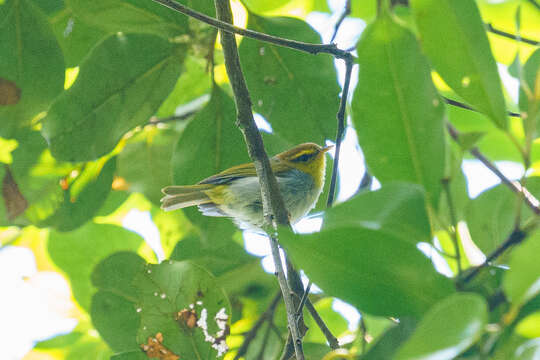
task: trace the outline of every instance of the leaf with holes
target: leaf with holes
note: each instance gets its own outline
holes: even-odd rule
[[[425,188],[427,201],[436,209],[440,193],[445,161],[445,146],[443,120],[444,106],[431,80],[430,70],[427,61],[421,53],[416,40],[410,31],[393,21],[388,14],[379,18],[364,31],[358,45],[359,79],[352,103],[353,120],[358,132],[360,146],[364,152],[369,169],[382,184],[391,181],[401,181],[417,183]]]

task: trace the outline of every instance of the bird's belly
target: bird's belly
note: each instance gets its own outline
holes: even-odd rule
[[[224,204],[218,206],[221,211],[227,216],[231,217],[243,228],[261,228],[264,222],[261,196],[259,184],[257,176],[238,179],[229,184],[224,195],[230,201],[223,201]],[[278,184],[288,211],[290,215],[290,221],[294,224],[304,216],[314,207],[321,190],[315,186],[313,179],[310,175],[298,170],[292,170],[280,174],[277,178]]]

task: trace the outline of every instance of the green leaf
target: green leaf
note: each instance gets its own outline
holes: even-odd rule
[[[383,184],[389,181],[403,181],[417,183],[425,188],[427,202],[436,208],[441,187],[440,181],[444,174],[445,148],[443,120],[444,107],[431,80],[430,71],[426,60],[421,53],[415,38],[410,31],[394,22],[389,16],[383,16],[366,28],[358,45],[359,79],[352,103],[353,121],[358,130],[359,142],[365,155],[369,170]]]
[[[188,22],[187,17],[152,1],[138,0],[95,0],[91,1],[81,0],[66,0],[68,5],[73,11],[76,17],[93,26],[99,27],[110,33],[122,32],[129,33],[148,33],[164,37],[170,37],[185,34],[188,28]]]
[[[105,260],[96,267],[92,277],[94,283],[99,289],[92,299],[92,319],[100,334],[116,352],[127,352],[117,358],[135,359],[138,353],[143,353],[140,349],[142,344],[147,344],[150,338],[158,338],[157,334],[161,333],[164,346],[182,359],[215,359],[217,344],[224,345],[219,338],[228,324],[231,312],[228,300],[214,277],[201,267],[189,262],[168,261],[157,265],[147,264],[134,253],[116,253]],[[181,317],[179,312],[192,310],[197,322],[190,323]],[[214,318],[219,313],[223,321],[219,321]],[[202,322],[207,325],[203,331]],[[212,340],[204,335],[213,336]]]
[[[425,206],[424,192],[420,186],[414,184],[400,183],[389,183],[376,191],[362,193],[347,201],[327,210],[324,215],[324,229],[330,229],[342,226],[361,226],[369,229],[383,231],[415,244],[422,241],[430,243],[431,235],[430,225]]]
[[[55,15],[50,17],[50,22],[55,35],[65,57],[65,65],[69,68],[77,66],[81,63],[84,58],[98,42],[106,37],[107,33],[102,29],[98,27],[89,25],[74,15],[70,7],[66,7]]]
[[[530,340],[520,346],[516,349],[515,358],[517,360],[537,360],[540,356],[540,339],[536,339]]]
[[[145,124],[158,108],[164,97],[169,94],[182,70],[182,61],[185,54],[185,46],[176,46],[157,36],[140,34],[116,34],[108,38],[96,46],[81,65],[79,74],[75,84],[55,100],[44,120],[42,133],[49,143],[52,153],[56,158],[71,161],[81,161],[95,159],[111,151],[123,135],[135,126]]]
[[[211,272],[214,276],[218,277],[234,269],[255,261],[259,262],[259,259],[247,253],[244,248],[231,240],[226,242],[216,244],[214,243],[206,243],[202,241],[201,237],[194,234],[190,234],[180,241],[178,243],[171,254],[170,259],[177,261],[190,260]]]
[[[417,321],[409,318],[401,318],[399,324],[395,324],[386,331],[375,343],[366,354],[360,357],[361,360],[383,360],[392,359],[401,344],[405,342],[411,335],[416,327]]]
[[[138,274],[146,271],[146,262],[134,253],[128,252],[119,252],[108,257],[96,266],[92,274],[92,284],[100,290],[92,297],[91,311],[92,321],[101,336],[114,351],[118,352],[127,351],[138,347],[136,338],[141,319],[140,314],[136,312],[138,297],[138,289],[134,279]]]
[[[473,241],[486,255],[495,250],[511,233],[514,229],[517,207],[520,202],[519,198],[516,194],[509,190],[506,185],[501,184],[484,192],[470,202],[466,210],[466,218],[470,234]],[[526,188],[533,194],[540,194],[540,177],[531,177],[526,179]],[[526,205],[521,205],[521,223],[523,224],[533,216],[531,211]]]
[[[148,265],[148,271],[140,274],[135,280],[138,284],[139,292],[139,303],[141,307],[141,325],[136,339],[139,344],[147,342],[148,337],[153,337],[160,331],[164,338],[163,345],[185,360],[212,359],[216,357],[214,346],[221,345],[219,340],[214,344],[205,339],[205,334],[200,325],[190,329],[185,322],[175,320],[175,315],[184,309],[191,309],[191,304],[199,320],[206,323],[208,334],[215,338],[219,337],[220,332],[219,323],[214,317],[221,311],[225,311],[225,323],[220,324],[224,326],[231,314],[230,305],[226,296],[214,277],[203,268],[190,262],[178,262],[170,261],[157,265]]]
[[[142,238],[138,235],[121,227],[105,224],[89,223],[73,232],[63,233],[52,231],[47,242],[47,248],[52,261],[66,274],[70,281],[74,297],[83,308],[89,310],[90,302],[94,289],[90,281],[90,276],[95,265],[112,253],[121,250],[137,250],[142,243]]]
[[[28,202],[28,207],[23,215],[14,220],[14,223],[19,225],[38,224],[55,213],[61,205],[63,201],[63,191],[59,181],[66,177],[76,168],[73,164],[61,163],[52,158],[47,148],[47,144],[39,132],[26,129],[20,129],[14,136],[19,145],[12,153],[13,161],[11,168],[15,181],[24,197]]]
[[[280,233],[280,240],[297,266],[305,270],[306,274],[328,295],[339,297],[355,306],[360,310],[374,315],[399,317],[406,316],[420,316],[432,305],[454,291],[451,281],[435,271],[431,262],[412,244],[390,234],[360,227],[345,226],[307,235],[297,235],[287,232]]]
[[[531,128],[536,130],[536,136],[540,131],[540,48],[531,55],[523,67],[522,76],[522,80],[525,84],[521,84],[519,95],[519,107],[521,111],[527,113],[527,117],[524,119],[525,123],[528,121],[533,121],[533,127]],[[528,97],[523,88],[526,87],[530,95]]]
[[[436,360],[454,359],[479,339],[487,322],[487,305],[484,299],[478,295],[472,294],[456,294],[445,299],[434,306],[427,312],[418,325],[413,334],[397,353],[396,360],[431,359]]]
[[[504,99],[497,69],[476,3],[468,0],[412,0],[411,3],[421,39],[423,49],[430,59],[434,67],[449,86],[467,102],[486,115],[499,127],[503,129],[507,129],[507,119]]]
[[[16,98],[11,105],[0,105],[0,135],[5,136],[11,136],[16,128],[30,123],[32,117],[40,112],[45,111],[53,99],[62,91],[64,82],[64,63],[61,50],[47,21],[45,14],[29,0],[7,0],[0,4],[0,53],[2,57],[0,64],[0,83],[6,80],[12,83],[14,87],[10,88],[21,96]]]
[[[138,192],[142,193],[151,201],[155,204],[159,205],[159,201],[162,196],[161,189],[171,183],[171,160],[174,146],[179,136],[178,132],[171,129],[160,129],[156,127],[145,127],[143,130],[128,140],[126,145],[118,156],[118,176],[122,177],[127,183],[129,192]]]
[[[324,140],[335,137],[336,115],[339,104],[339,89],[335,67],[330,56],[313,57],[306,61],[306,55],[295,50],[271,45],[251,39],[244,38],[239,48],[244,73],[251,95],[254,111],[263,115],[272,126],[274,132],[293,143],[312,142],[323,144]],[[248,21],[248,28],[258,31],[290,39],[314,43],[321,43],[319,35],[306,23],[297,19],[281,17],[260,17],[250,13]]]
[[[92,218],[98,211],[105,202],[110,191],[116,166],[116,158],[104,159],[91,163],[87,163],[83,171],[69,186],[63,193],[63,200],[54,214],[39,223],[40,226],[50,226],[55,228],[59,231],[71,231],[81,226]]]
[[[521,306],[540,292],[540,263],[538,260],[538,254],[540,254],[540,233],[536,232],[526,238],[525,242],[517,248],[510,254],[509,268],[503,279],[503,286],[505,293],[508,298],[514,305]]]
[[[200,97],[211,92],[212,85],[210,75],[206,68],[206,63],[191,56],[187,56],[185,63],[185,70],[178,80],[173,90],[167,98],[162,104],[157,112],[157,117],[161,118],[171,116],[175,114],[177,108],[182,105],[199,98]]]

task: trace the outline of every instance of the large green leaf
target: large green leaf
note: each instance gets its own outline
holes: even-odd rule
[[[449,279],[436,272],[430,260],[423,255],[414,245],[395,236],[381,231],[376,231],[360,227],[345,226],[307,235],[297,235],[286,232],[280,233],[280,240],[297,266],[305,271],[308,277],[329,295],[338,297],[354,305],[360,310],[374,315],[399,317],[404,316],[420,316],[432,305],[453,292],[453,285]]]
[[[116,158],[105,159],[87,164],[82,172],[68,188],[63,191],[63,200],[55,213],[43,221],[38,224],[41,226],[50,226],[55,228],[60,231],[71,231],[82,225],[91,219],[97,212],[105,202],[110,191],[116,166]]]
[[[168,261],[158,265],[145,264],[143,260],[132,253],[117,253],[106,259],[97,266],[93,274],[93,282],[100,289],[92,300],[92,319],[101,335],[116,352],[128,352],[119,358],[130,359],[143,351],[142,344],[149,344],[150,338],[159,339],[161,334],[163,346],[183,359],[215,359],[218,345],[223,346],[225,341],[219,337],[224,334],[229,322],[230,306],[226,296],[214,277],[203,268],[189,262]],[[186,316],[192,311],[194,318],[189,321],[181,316],[183,311]]]
[[[174,146],[179,136],[178,132],[171,129],[159,129],[155,127],[147,127],[133,137],[129,139],[126,145],[118,156],[118,175],[126,180],[129,191],[142,193],[153,203],[158,204],[162,195],[161,189],[171,183],[171,159]]]
[[[358,131],[359,141],[366,158],[367,164],[374,176],[384,184],[389,181],[402,181],[418,183],[425,188],[427,201],[436,208],[439,196],[444,169],[445,149],[443,122],[444,107],[431,80],[430,71],[426,60],[421,53],[415,38],[410,31],[394,22],[388,15],[383,15],[365,30],[358,45],[359,78],[352,104],[353,120]]]
[[[515,225],[515,221],[518,205],[521,201],[521,224],[526,223],[533,215],[530,209],[524,205],[516,194],[509,190],[505,184],[501,184],[484,192],[470,202],[466,210],[466,218],[468,226],[473,241],[486,255],[495,250],[502,242],[506,240],[513,230]],[[533,195],[538,196],[540,193],[540,177],[531,177],[526,179],[526,187]]]
[[[71,68],[79,65],[83,59],[98,42],[107,36],[107,33],[102,29],[98,27],[89,25],[73,14],[73,11],[67,5],[63,10],[50,17],[50,22],[59,44],[64,54],[66,67]]]
[[[438,303],[426,313],[409,339],[399,350],[395,360],[449,360],[454,359],[479,339],[487,322],[487,304],[483,298],[475,294],[456,294]]]
[[[423,49],[429,57],[434,67],[449,86],[467,102],[488,116],[499,128],[507,129],[507,119],[504,99],[497,69],[476,3],[469,0],[412,0],[411,3],[422,42]]]
[[[121,227],[105,224],[89,223],[73,232],[63,233],[52,231],[48,240],[47,246],[50,257],[55,264],[66,273],[70,281],[73,294],[78,303],[85,309],[90,309],[90,302],[94,289],[90,281],[90,276],[95,265],[112,253],[121,250],[131,250],[136,251],[142,243],[142,238],[138,235]]]
[[[159,36],[170,37],[186,33],[188,27],[187,18],[183,15],[162,6],[152,1],[138,0],[96,0],[92,1],[80,0],[67,0],[67,4],[78,18],[91,25],[99,27],[111,33],[119,32],[138,32],[151,33]]]
[[[413,332],[417,323],[416,320],[409,318],[401,318],[399,324],[395,324],[388,329],[372,346],[366,354],[360,357],[361,360],[383,360],[392,359],[395,354],[398,350],[399,346],[409,338]]]
[[[536,232],[526,238],[525,243],[512,252],[509,264],[510,268],[503,278],[503,287],[506,295],[511,302],[516,305],[522,305],[540,292],[540,261],[537,260],[540,253],[540,233]]]
[[[339,103],[339,89],[335,67],[331,57],[322,55],[306,59],[306,55],[297,51],[264,43],[252,39],[244,38],[239,48],[244,72],[253,103],[253,110],[263,115],[271,124],[274,132],[293,143],[312,142],[323,144],[324,140],[335,136],[336,114]],[[306,42],[321,43],[319,35],[306,23],[297,19],[280,17],[268,18],[250,14],[248,21],[248,28],[265,33]]]
[[[415,184],[399,183],[391,183],[383,186],[380,190],[362,193],[353,198],[326,211],[324,217],[324,229],[330,229],[342,226],[361,226],[369,229],[387,232],[415,244],[422,241],[429,242],[431,238],[431,233],[429,221],[425,207],[424,193],[421,187]]]
[[[29,0],[6,0],[0,4],[0,105],[0,133],[4,136],[10,136],[15,128],[28,124],[34,115],[46,110],[53,99],[62,91],[64,82],[64,63],[61,50],[47,21],[46,15]]]
[[[111,151],[123,135],[135,126],[145,124],[158,108],[164,98],[172,89],[181,72],[185,46],[175,46],[164,39],[153,35],[137,34],[117,34],[111,36],[96,46],[80,67],[80,72],[74,85],[55,100],[44,121],[42,133],[49,143],[53,156],[59,159],[74,161],[92,160]]]
[[[524,121],[526,123],[532,121],[531,131],[532,130],[537,132],[533,134],[534,137],[539,134],[540,126],[540,48],[531,55],[523,67],[522,72],[522,79],[523,83],[521,85],[519,95],[519,107],[521,111],[526,113],[527,115]],[[528,95],[523,89],[525,86],[528,90]]]

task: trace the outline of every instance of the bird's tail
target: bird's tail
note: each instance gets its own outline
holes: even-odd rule
[[[161,200],[161,208],[166,211],[170,211],[191,206],[206,204],[213,202],[206,193],[205,191],[209,190],[215,185],[205,184],[198,184],[200,185],[178,186],[169,186],[162,189],[162,191],[165,195]]]

